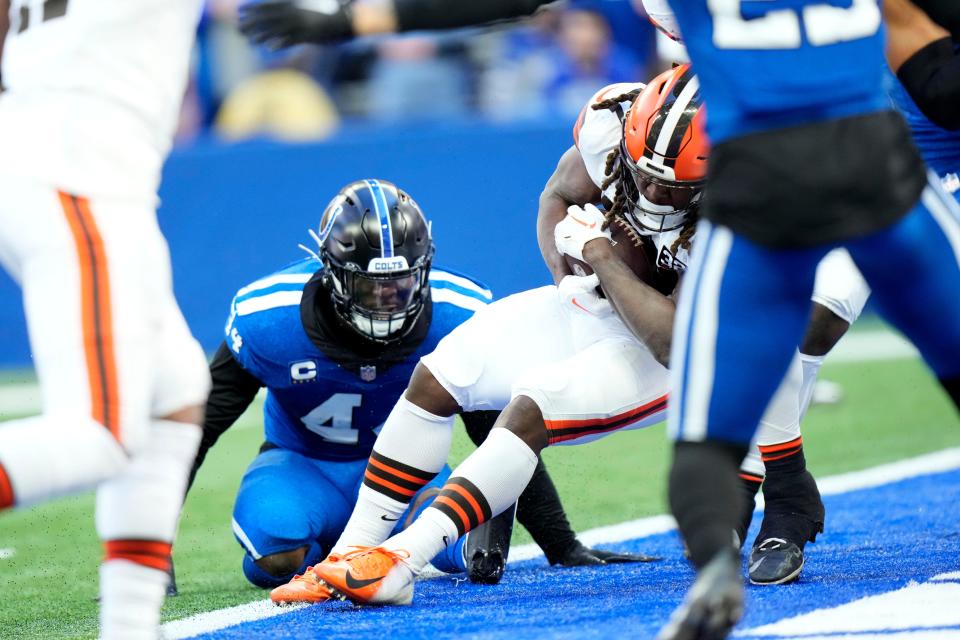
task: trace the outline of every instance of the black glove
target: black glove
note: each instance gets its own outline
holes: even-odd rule
[[[591,566],[611,564],[657,562],[663,558],[638,554],[615,552],[589,548],[576,541],[558,561],[550,564],[558,564],[565,567]]]
[[[321,44],[331,43],[351,38],[355,35],[352,26],[351,4],[350,0],[265,0],[241,6],[239,13],[239,25],[242,32],[254,43],[266,45],[272,49],[280,49],[307,42]]]

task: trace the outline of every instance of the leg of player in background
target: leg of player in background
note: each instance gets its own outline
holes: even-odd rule
[[[814,541],[817,533],[823,531],[824,509],[814,478],[807,470],[799,428],[771,429],[768,419],[773,410],[785,418],[776,422],[789,426],[795,418],[802,419],[810,403],[820,367],[826,355],[836,344],[862,312],[870,291],[846,250],[836,249],[825,256],[818,265],[810,321],[798,355],[770,407],[758,433],[759,452],[768,477],[762,486],[766,504],[763,525],[754,543],[749,562],[749,577],[754,584],[781,584],[795,579],[803,567],[805,542]],[[784,393],[797,400],[777,411],[778,399]]]
[[[816,265],[827,250],[776,252],[759,246],[703,220],[697,231],[698,243],[680,296],[671,357],[672,394],[669,412],[669,432],[676,443],[669,483],[670,505],[700,575],[685,603],[662,633],[662,638],[722,638],[742,613],[743,591],[738,559],[731,533],[743,508],[736,472],[763,413],[788,368],[807,321]]]
[[[97,494],[96,527],[106,551],[100,572],[101,612],[101,638],[109,639],[155,638],[168,580],[170,556],[189,475],[201,437],[203,408],[211,384],[204,352],[192,336],[174,298],[168,248],[159,230],[152,207],[136,210],[126,205],[105,203],[100,207],[105,215],[115,216],[111,229],[118,234],[112,243],[125,253],[124,270],[114,278],[112,291],[126,304],[117,304],[117,322],[113,329],[117,342],[118,372],[127,392],[123,407],[142,407],[141,412],[147,416],[144,441],[136,448],[131,447],[131,462],[122,472],[99,486]]]
[[[754,460],[757,455],[766,475],[762,488],[766,500],[763,522],[750,554],[749,571],[750,581],[756,584],[780,584],[792,581],[799,575],[804,563],[803,550],[806,542],[814,540],[817,534],[823,530],[824,507],[813,476],[806,469],[800,430],[801,412],[802,365],[799,356],[795,356],[785,377],[764,414],[756,436],[756,446],[746,460]]]
[[[100,570],[101,634],[102,639],[154,639],[160,619],[160,609],[168,586],[171,551],[188,476],[201,436],[202,408],[196,405],[151,422],[147,441],[141,451],[134,454],[130,463],[119,475],[103,483],[97,491],[96,528],[106,550]]]
[[[943,190],[938,179],[931,174],[929,185],[922,194],[920,203],[910,214],[889,229],[848,243],[848,250],[873,290],[873,298],[883,316],[890,321],[915,344],[955,404],[960,409],[960,275],[960,205]]]
[[[88,201],[61,194],[44,186],[0,180],[0,256],[7,271],[21,285],[32,353],[42,393],[43,405],[41,416],[6,422],[0,436],[0,509],[28,505],[90,488],[120,472],[128,462],[124,445],[142,439],[142,423],[121,424],[119,384],[112,327],[115,322],[109,287],[113,255],[108,258],[98,219],[93,218]]]
[[[198,411],[207,390],[205,356],[191,337],[173,302],[168,257],[151,205],[95,201],[23,183],[3,184],[4,206],[13,203],[30,212],[31,225],[0,206],[0,236],[4,263],[23,287],[31,343],[44,396],[44,415],[7,424],[0,435],[0,502],[26,504],[99,484],[97,526],[107,550],[101,570],[101,636],[105,639],[155,637],[167,579],[166,567],[189,464],[199,439]],[[174,324],[169,336],[184,341],[168,343],[169,302],[179,324]],[[161,357],[171,357],[173,366],[165,367]]]

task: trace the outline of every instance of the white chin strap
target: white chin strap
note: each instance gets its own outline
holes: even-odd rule
[[[679,227],[687,217],[688,211],[678,211],[670,205],[660,205],[648,200],[640,193],[637,198],[637,206],[632,213],[637,224],[644,230],[652,232],[659,232]]]

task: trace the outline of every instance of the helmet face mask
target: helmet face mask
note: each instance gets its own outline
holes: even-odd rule
[[[386,181],[365,180],[352,183],[343,189],[327,208],[320,224],[320,258],[326,271],[325,283],[337,314],[344,324],[369,341],[386,344],[400,340],[414,327],[429,294],[428,277],[434,251],[429,226],[418,205],[405,193]]]
[[[679,181],[662,178],[645,171],[633,160],[623,143],[621,143],[621,180],[629,183],[624,190],[624,196],[628,205],[625,211],[628,221],[640,233],[661,233],[674,230],[683,226],[699,207],[705,180],[687,181]]]

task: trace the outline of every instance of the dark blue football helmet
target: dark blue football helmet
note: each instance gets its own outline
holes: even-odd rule
[[[416,202],[406,193],[387,181],[367,179],[351,183],[341,189],[324,211],[317,236],[320,246],[319,256],[327,273],[324,282],[331,296],[336,312],[344,322],[368,340],[385,344],[399,340],[414,327],[429,294],[428,275],[435,250],[429,224]]]

